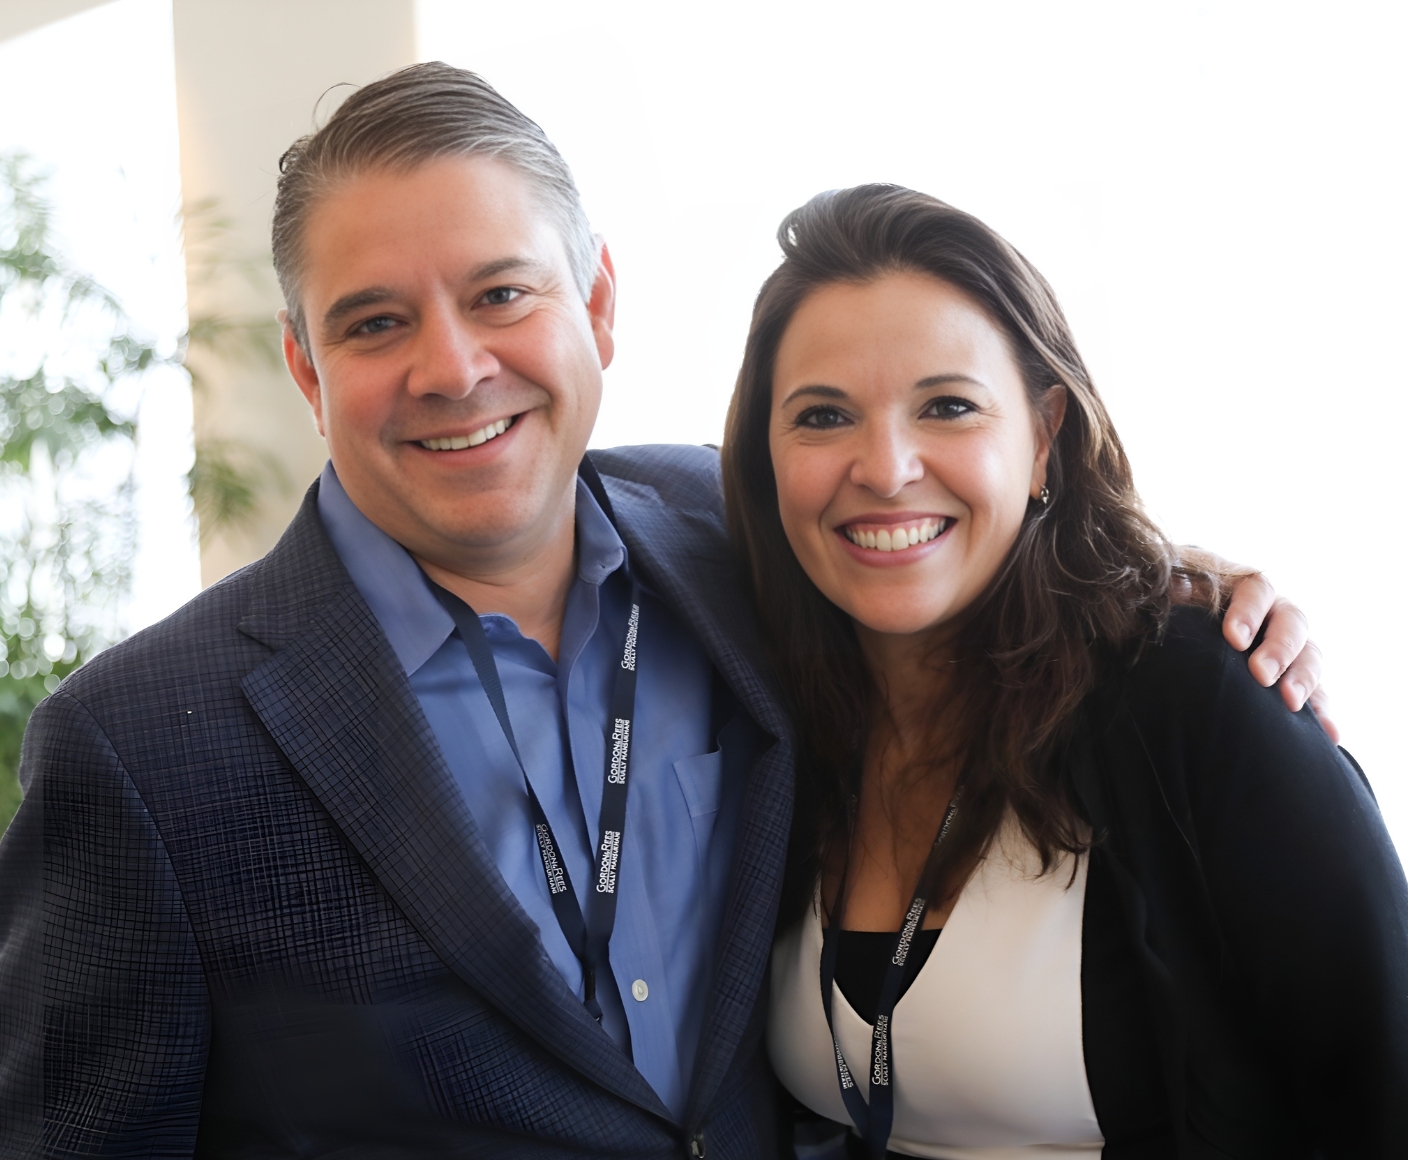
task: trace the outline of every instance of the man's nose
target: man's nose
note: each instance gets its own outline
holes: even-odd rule
[[[900,424],[872,423],[862,439],[850,472],[851,482],[872,492],[882,498],[893,498],[907,485],[922,479],[926,472],[916,444]]]
[[[479,383],[498,374],[501,368],[499,361],[486,344],[478,328],[463,318],[458,310],[445,306],[426,311],[422,318],[413,349],[413,359],[407,379],[407,389],[414,397],[437,395],[453,399],[466,398]]]

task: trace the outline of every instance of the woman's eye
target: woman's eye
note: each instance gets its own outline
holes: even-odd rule
[[[954,397],[944,397],[930,401],[925,409],[924,416],[945,419],[952,419],[961,417],[975,410],[974,405],[965,399]]]
[[[513,301],[524,292],[514,287],[496,287],[485,293],[482,300],[486,305],[494,306],[507,304]]]
[[[829,429],[843,425],[846,421],[846,416],[837,408],[825,406],[820,406],[807,409],[798,416],[795,422],[797,426],[815,429]]]

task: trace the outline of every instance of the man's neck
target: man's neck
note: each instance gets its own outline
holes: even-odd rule
[[[470,574],[440,565],[417,555],[416,560],[433,581],[461,598],[479,614],[497,613],[511,618],[524,636],[537,640],[552,658],[557,661],[567,598],[575,571],[575,508],[568,509],[559,528],[538,546]]]

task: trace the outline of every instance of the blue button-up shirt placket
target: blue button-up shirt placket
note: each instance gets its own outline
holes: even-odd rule
[[[694,640],[649,593],[643,598],[640,667],[625,838],[618,881],[618,910],[610,950],[611,977],[600,982],[604,1030],[633,1054],[635,1066],[677,1117],[684,1113],[726,880],[726,862],[696,857],[698,841],[726,850],[735,823],[730,810],[713,821],[706,808],[721,797],[720,765],[711,749],[711,668]],[[410,556],[354,507],[329,464],[324,473],[318,508],[336,549],[388,636],[500,873],[540,932],[543,948],[570,988],[583,995],[582,970],[556,922],[541,867],[521,775],[462,644]],[[625,547],[585,486],[577,495],[578,572],[570,589],[557,666],[537,642],[524,637],[507,616],[480,617],[495,654],[527,772],[556,835],[583,908],[590,907],[612,678],[624,635],[629,588]]]
[[[678,787],[658,784],[664,771],[653,753],[639,745],[642,711],[648,712],[647,699],[638,697],[636,735],[629,772],[627,821],[618,876],[618,917],[610,946],[610,968],[629,1029],[634,1062],[643,1075],[648,1075],[667,1107],[681,1106],[686,1096],[675,1017],[677,1010],[664,964],[646,876],[641,870],[640,844],[654,836],[644,829],[653,821],[648,803],[663,791],[675,796]],[[582,585],[574,595],[581,609],[569,608],[569,618],[579,614],[585,627],[589,614],[594,632],[599,619],[612,628],[601,634],[606,647],[580,658],[563,677],[573,758],[582,808],[594,838],[599,836],[598,819],[603,795],[610,688],[620,657],[629,599],[625,576],[616,575],[595,586]],[[652,600],[642,608],[640,658],[643,679],[649,679],[645,650],[650,646]],[[585,898],[584,909],[598,904],[597,898]],[[584,894],[592,894],[592,881],[586,880]]]

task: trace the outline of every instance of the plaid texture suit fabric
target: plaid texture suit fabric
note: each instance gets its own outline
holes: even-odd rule
[[[386,638],[340,563],[317,517],[314,491],[272,553],[205,592],[175,615],[92,660],[38,708],[27,733],[21,771],[26,797],[0,850],[0,1157],[73,1156],[680,1156],[698,1139],[709,1157],[756,1157],[772,1151],[772,1087],[761,1049],[761,999],[791,814],[791,741],[760,656],[756,623],[724,537],[717,454],[697,447],[646,447],[594,453],[634,566],[695,634],[751,726],[723,757],[747,768],[743,813],[686,1123],[675,1124],[650,1088],[567,988],[492,862]]]

